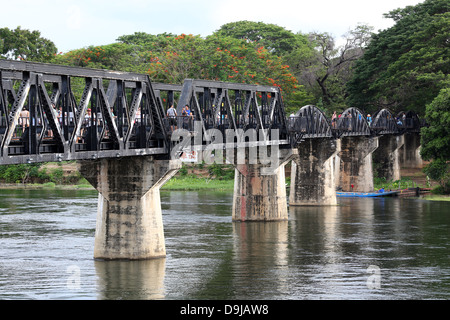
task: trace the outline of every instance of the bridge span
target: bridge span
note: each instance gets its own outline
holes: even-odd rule
[[[166,256],[159,190],[181,167],[180,157],[187,152],[196,152],[200,161],[234,164],[235,170],[235,184],[232,221],[272,221],[288,219],[284,166],[292,162],[291,183],[289,205],[336,205],[336,189],[366,191],[373,189],[373,158],[378,163],[377,174],[390,179],[398,177],[400,163],[412,165],[419,161],[420,129],[423,124],[414,112],[393,113],[384,108],[371,116],[354,107],[329,118],[317,106],[307,105],[287,118],[280,89],[276,87],[187,79],[181,85],[152,83],[147,75],[0,59],[0,165],[75,160],[79,161],[79,171],[99,192],[99,199],[94,257],[101,259],[144,259]]]

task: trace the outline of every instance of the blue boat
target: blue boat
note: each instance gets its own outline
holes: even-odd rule
[[[387,191],[383,192],[370,192],[366,193],[358,192],[336,192],[337,197],[381,197],[392,196],[396,196],[400,191]]]

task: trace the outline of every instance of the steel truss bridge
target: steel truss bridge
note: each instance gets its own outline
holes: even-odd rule
[[[0,165],[40,162],[46,162],[153,155],[168,159],[173,144],[171,136],[174,129],[182,128],[193,132],[194,123],[200,123],[202,130],[216,129],[225,134],[225,130],[245,130],[254,129],[259,134],[258,141],[288,148],[295,146],[305,139],[324,138],[336,139],[347,136],[397,135],[407,132],[419,132],[423,123],[414,112],[402,112],[396,115],[385,109],[378,111],[369,123],[366,115],[357,108],[346,109],[337,119],[330,119],[318,108],[312,105],[304,106],[295,115],[286,116],[280,89],[276,87],[186,79],[182,85],[152,83],[148,75],[19,61],[0,60]],[[167,116],[167,110],[173,104],[178,114],[174,119]],[[192,115],[185,116],[182,109],[188,105]],[[277,136],[271,136],[272,129],[277,129]],[[209,141],[202,140],[205,146]]]

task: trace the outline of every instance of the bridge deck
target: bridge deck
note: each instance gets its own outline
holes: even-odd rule
[[[178,141],[173,139],[173,130],[199,131],[201,139],[193,139],[197,147],[203,148],[212,142],[211,137],[221,135],[221,140],[214,143],[231,142],[226,139],[227,135],[236,136],[230,145],[239,142],[240,137],[250,137],[249,132],[255,133],[250,142],[262,145],[278,144],[287,147],[295,145],[306,139],[325,138],[335,139],[347,135],[396,134],[407,131],[420,130],[420,122],[416,114],[408,113],[403,126],[385,119],[393,115],[384,111],[379,112],[371,125],[362,112],[354,108],[347,109],[337,121],[329,120],[321,110],[314,106],[304,106],[292,117],[286,117],[280,89],[275,87],[201,80],[186,79],[182,85],[152,83],[147,75],[133,73],[91,69],[20,61],[0,60],[0,165],[7,164],[105,158],[147,155],[156,155],[168,158],[174,146]],[[177,115],[172,118],[167,112],[173,104]]]

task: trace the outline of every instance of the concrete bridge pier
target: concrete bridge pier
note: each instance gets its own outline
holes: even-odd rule
[[[97,219],[94,250],[94,258],[107,260],[116,259],[138,260],[162,257],[166,256],[160,197],[160,188],[166,182],[180,169],[182,163],[178,160],[158,160],[151,156],[142,156],[140,157],[111,158],[96,160],[89,160],[79,161],[79,171],[99,192]]]
[[[276,161],[266,164],[257,163],[252,165],[247,155],[244,164],[235,164],[235,174],[232,221],[279,221],[288,219],[285,173],[284,169],[287,162],[291,161],[292,149],[280,149],[278,153]]]
[[[404,135],[398,136],[386,135],[378,137],[379,144],[378,148],[374,151],[373,155],[373,159],[375,166],[376,173],[378,177],[384,177],[387,181],[391,180],[395,181],[401,179],[400,168],[400,159],[399,150],[404,144]]]
[[[366,192],[370,192],[374,190],[373,180],[372,153],[378,148],[378,137],[354,136],[348,136],[340,139],[341,141],[341,150],[338,154],[340,159],[339,184],[343,191]]]
[[[308,139],[301,143],[297,149],[298,153],[292,162],[291,173],[291,184],[289,198],[289,205],[293,206],[300,205],[337,205],[336,194],[335,172],[334,157],[340,149],[340,141],[338,140],[324,138],[322,139]]]
[[[421,138],[419,133],[406,133],[402,136],[404,136],[404,145],[400,148],[399,152],[400,158],[400,166],[407,168],[422,168],[423,164],[423,161],[420,155]]]

